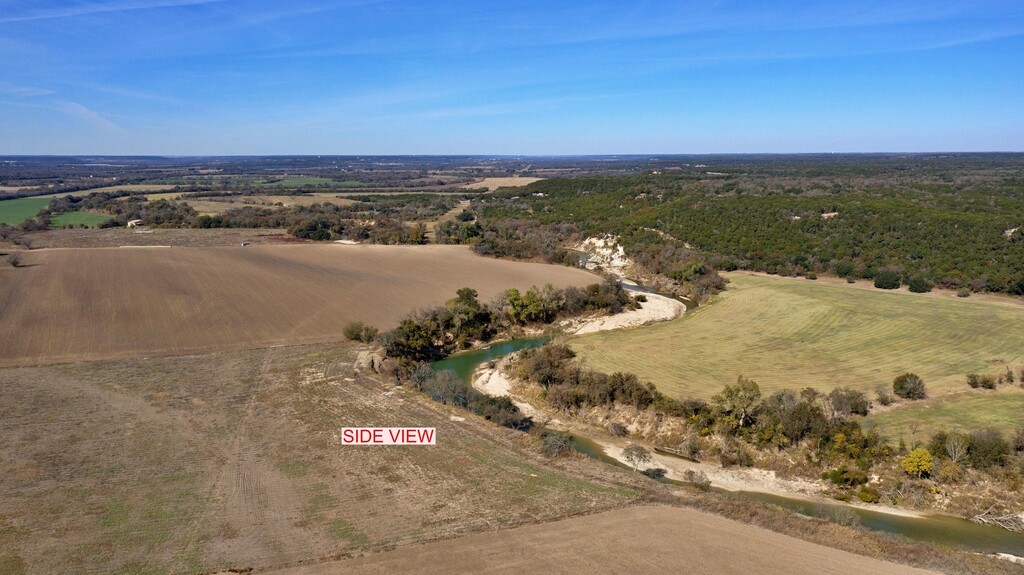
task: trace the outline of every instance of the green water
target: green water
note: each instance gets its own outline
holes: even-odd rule
[[[860,525],[870,530],[903,535],[909,538],[984,553],[1007,553],[1024,557],[1024,535],[995,527],[978,524],[957,517],[938,515],[927,515],[923,517],[907,517],[888,514],[855,507],[832,505],[783,497],[764,493],[738,492],[745,497],[784,508],[808,516],[826,516],[833,511],[847,514],[851,512],[857,516]]]
[[[522,338],[493,343],[483,348],[457,353],[439,361],[430,364],[434,371],[442,371],[449,370],[455,372],[458,377],[464,381],[470,383],[473,374],[479,366],[489,361],[500,358],[520,350],[524,349],[541,347],[552,339],[547,336]]]

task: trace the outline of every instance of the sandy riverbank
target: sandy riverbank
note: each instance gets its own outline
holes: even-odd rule
[[[623,449],[631,443],[639,443],[649,450],[653,460],[646,467],[665,469],[667,479],[688,482],[687,471],[703,472],[714,487],[729,491],[755,492],[838,505],[843,503],[826,497],[824,482],[804,479],[786,479],[778,477],[774,471],[754,468],[726,468],[707,462],[693,462],[669,455],[654,452],[652,445],[611,437],[594,427],[578,423],[567,422],[551,413],[536,407],[512,393],[512,379],[501,370],[508,368],[508,359],[500,361],[494,368],[486,367],[474,373],[473,386],[478,390],[492,396],[509,395],[522,413],[539,421],[543,421],[547,427],[585,437],[601,446],[606,455],[628,466],[623,454]],[[921,517],[920,512],[882,505],[861,505],[846,502],[845,505],[898,516]]]

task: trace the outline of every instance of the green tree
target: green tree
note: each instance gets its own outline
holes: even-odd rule
[[[761,393],[758,385],[755,381],[748,379],[741,375],[737,379],[736,385],[726,385],[722,392],[713,396],[712,400],[719,409],[735,419],[738,427],[744,427],[751,423],[753,409],[761,397]]]
[[[931,291],[934,285],[922,276],[914,276],[908,281],[909,291],[916,293],[926,293]]]
[[[901,464],[904,471],[909,475],[920,478],[928,476],[931,472],[933,468],[933,459],[931,454],[927,449],[919,448],[912,451],[902,459]]]
[[[926,398],[926,393],[924,381],[920,377],[915,374],[908,372],[896,377],[893,382],[893,392],[898,396],[907,399],[917,400]]]
[[[648,450],[641,446],[636,444],[631,444],[623,450],[623,457],[629,464],[633,466],[634,470],[638,470],[640,465],[644,465],[651,462],[651,456]]]
[[[901,286],[900,276],[897,272],[890,270],[882,270],[877,273],[874,278],[874,287],[882,289],[897,289]]]

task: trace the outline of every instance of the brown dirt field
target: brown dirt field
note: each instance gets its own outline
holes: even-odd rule
[[[361,347],[346,345],[263,349],[199,356],[0,369],[0,462],[0,568],[23,563],[26,574],[174,573],[207,574],[229,569],[267,569],[560,518],[623,506],[636,498],[642,477],[576,457],[547,462],[526,445],[521,435],[376,379],[374,373],[353,368]],[[435,426],[438,444],[430,447],[341,447],[337,437],[338,426]]]
[[[104,248],[126,246],[143,246],[166,245],[180,247],[198,247],[239,246],[243,241],[254,244],[309,243],[292,236],[281,230],[229,228],[218,229],[160,228],[129,229],[125,228],[106,228],[102,229],[58,229],[26,234],[35,249],[42,248]]]
[[[480,189],[485,188],[490,192],[502,187],[518,187],[525,186],[540,180],[544,178],[526,177],[491,177],[489,178],[484,178],[480,181],[462,185],[461,188],[466,189]]]
[[[829,548],[691,509],[661,506],[622,509],[540,525],[522,527],[507,531],[476,534],[456,540],[404,548],[386,553],[320,565],[279,570],[276,575],[359,575],[405,573],[430,574],[479,573],[518,575],[528,573],[577,575],[643,573],[711,573],[725,575],[811,575],[834,574],[922,575],[933,572],[880,561]]]
[[[507,287],[526,288],[547,283],[561,287],[594,283],[600,279],[590,273],[566,267],[483,258],[460,246],[390,246],[305,244],[214,248],[133,248],[33,250],[24,253],[21,268],[0,268],[0,366],[27,365],[72,361],[205,353],[257,347],[338,341],[347,322],[361,321],[384,329],[415,309],[440,305],[464,285],[477,289],[485,302]]]

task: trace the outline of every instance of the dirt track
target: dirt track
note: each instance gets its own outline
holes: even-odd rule
[[[547,283],[561,287],[599,282],[595,275],[566,267],[504,261],[476,256],[467,248],[455,246],[362,246],[306,244],[208,248],[127,248],[26,251],[22,268],[0,268],[0,367],[70,361],[205,353],[275,345],[338,341],[344,324],[358,320],[386,329],[410,311],[443,303],[463,285],[477,289],[483,302],[507,287],[526,288]]]
[[[658,506],[630,508],[505,531],[476,534],[452,541],[437,542],[355,559],[277,571],[275,575],[356,575],[413,573],[421,575],[463,573],[509,574],[536,573],[573,575],[651,573],[794,575],[853,574],[901,575],[924,574],[932,572],[858,556],[690,509]]]

